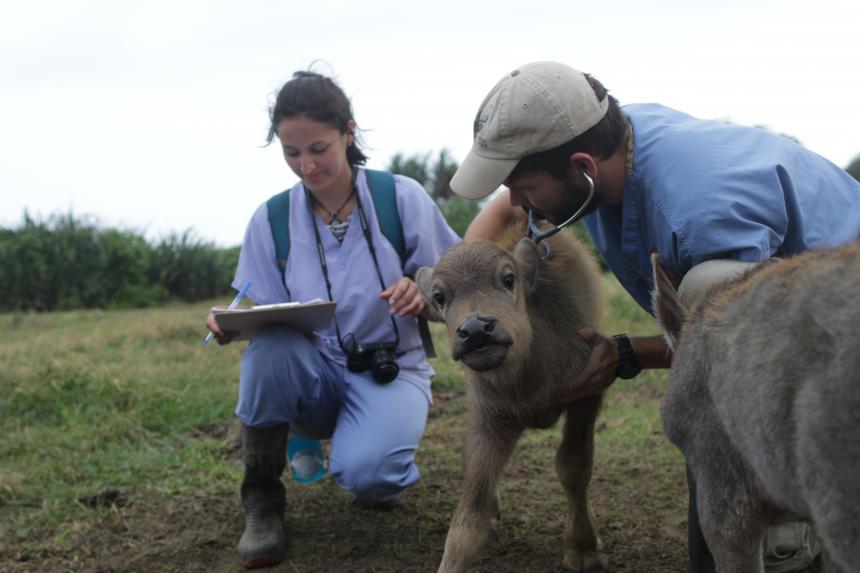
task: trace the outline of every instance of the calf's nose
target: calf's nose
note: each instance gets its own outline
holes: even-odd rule
[[[497,321],[494,317],[484,317],[474,314],[467,317],[456,329],[456,333],[459,339],[471,348],[476,348],[493,342],[494,338],[494,333]]]

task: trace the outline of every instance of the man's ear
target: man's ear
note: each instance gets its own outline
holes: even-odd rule
[[[568,174],[572,181],[583,182],[581,174],[584,172],[594,180],[597,175],[597,163],[594,157],[584,152],[574,152],[569,159],[569,167]]]

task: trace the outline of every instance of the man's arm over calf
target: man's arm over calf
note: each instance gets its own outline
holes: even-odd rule
[[[468,228],[464,236],[464,241],[493,240],[498,238],[509,224],[518,219],[526,220],[526,213],[521,209],[511,205],[508,191],[503,191],[491,200],[477,215]]]

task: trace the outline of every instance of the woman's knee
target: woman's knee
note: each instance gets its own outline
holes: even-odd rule
[[[268,327],[257,334],[242,355],[237,413],[246,425],[262,425],[294,421],[303,406],[315,401],[318,391],[318,381],[320,377],[319,355],[313,344],[299,332],[286,327]]]
[[[256,334],[242,355],[240,377],[255,380],[261,379],[294,369],[293,362],[302,362],[311,361],[317,353],[313,343],[301,333],[291,328],[280,325],[275,325],[264,328]]]
[[[374,502],[385,501],[412,485],[419,479],[420,475],[414,463],[415,451],[409,448],[387,452],[374,453],[366,451],[332,452],[329,461],[329,472],[342,488],[351,493],[357,500]]]
[[[286,325],[271,325],[262,329],[255,334],[249,345],[247,350],[260,353],[275,354],[283,354],[285,348],[292,348],[308,346],[313,347],[312,341],[304,334]]]

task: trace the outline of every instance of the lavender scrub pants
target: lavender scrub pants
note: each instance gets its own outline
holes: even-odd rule
[[[291,430],[313,439],[330,439],[329,472],[343,489],[352,493],[357,500],[369,502],[386,501],[419,480],[419,472],[415,464],[415,454],[424,430],[429,406],[427,398],[420,388],[401,376],[388,384],[376,383],[369,372],[354,373],[319,352],[311,340],[289,327],[268,327],[255,336],[242,356],[238,399],[236,414],[246,426],[261,428],[279,424],[290,424]]]

